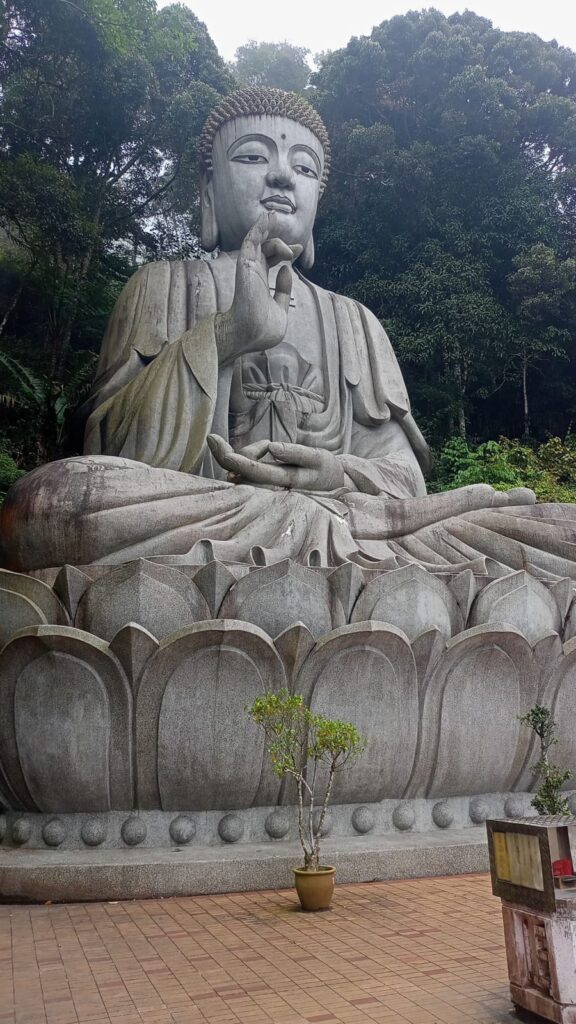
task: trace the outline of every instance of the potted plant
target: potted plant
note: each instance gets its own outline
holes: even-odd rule
[[[556,725],[551,710],[545,706],[535,705],[531,710],[519,719],[522,724],[532,729],[540,743],[540,758],[532,767],[535,777],[539,780],[540,784],[531,802],[540,815],[559,815],[568,816],[570,811],[567,799],[561,792],[561,788],[574,774],[550,762],[549,757],[549,749],[558,742],[555,736]]]
[[[296,888],[302,908],[307,911],[328,909],[333,894],[335,867],[320,864],[320,840],[336,773],[347,767],[363,753],[367,743],[354,725],[315,714],[306,705],[301,695],[293,695],[285,688],[275,693],[267,693],[257,698],[248,709],[251,718],[264,729],[274,772],[280,778],[290,777],[295,780],[298,802],[298,832],[304,856],[303,868],[294,868]]]

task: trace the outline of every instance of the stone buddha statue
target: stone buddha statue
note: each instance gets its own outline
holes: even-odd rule
[[[388,337],[374,314],[358,303],[314,286],[304,275],[314,262],[313,228],[318,202],[328,178],[331,146],[320,116],[302,98],[273,89],[249,89],[229,95],[211,114],[200,139],[202,244],[207,251],[219,249],[218,258],[147,264],[133,276],[118,299],[103,342],[96,380],[87,406],[84,455],[39,468],[18,482],[9,494],[0,519],[0,565],[23,572],[63,564],[117,563],[140,557],[169,556],[195,562],[219,560],[263,565],[288,557],[305,564],[334,566],[351,560],[366,568],[389,568],[416,561],[432,571],[456,571],[467,566],[485,573],[487,557],[509,570],[532,566],[543,575],[576,577],[573,506],[534,506],[534,494],[521,489],[504,495],[483,484],[427,497],[423,474],[428,464],[428,448],[411,414],[404,381]]]

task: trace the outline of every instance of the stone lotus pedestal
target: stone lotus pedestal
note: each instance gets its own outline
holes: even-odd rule
[[[213,563],[200,566],[169,558],[118,565],[41,571],[28,576],[0,570],[0,800],[7,812],[1,818],[2,849],[75,851],[203,849],[215,851],[234,844],[240,861],[243,849],[288,844],[297,839],[295,794],[271,773],[261,734],[244,709],[261,692],[287,686],[303,695],[314,710],[354,722],[369,739],[368,753],[338,779],[326,828],[331,845],[349,850],[380,838],[429,836],[433,846],[441,836],[472,829],[490,817],[530,814],[531,764],[536,758],[532,735],[517,719],[537,702],[551,706],[559,728],[555,759],[567,766],[576,764],[576,609],[572,580],[540,580],[522,571],[498,577],[429,573],[413,564],[383,572],[347,564],[335,569],[311,569],[287,561],[263,568]]]

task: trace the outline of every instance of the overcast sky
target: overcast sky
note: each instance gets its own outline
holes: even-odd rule
[[[234,55],[236,48],[249,40],[276,42],[286,40],[294,44],[307,47],[312,54],[344,46],[352,36],[369,34],[373,26],[397,14],[427,6],[433,6],[447,14],[467,7],[492,20],[495,26],[508,31],[515,30],[533,32],[548,40],[554,38],[561,44],[576,50],[576,0],[479,0],[460,6],[454,1],[438,0],[434,3],[410,3],[399,0],[325,0],[292,0],[288,3],[275,0],[183,0],[206,25],[222,56],[229,61]],[[160,7],[172,0],[159,0]]]

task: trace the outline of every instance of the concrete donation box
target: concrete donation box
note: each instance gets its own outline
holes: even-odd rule
[[[501,898],[511,997],[514,1003],[559,1024],[576,1024],[576,817],[551,816],[513,820],[488,820],[487,827],[493,893]]]

